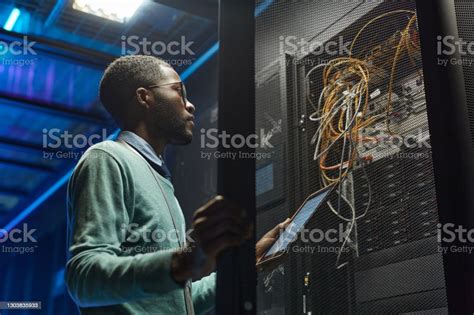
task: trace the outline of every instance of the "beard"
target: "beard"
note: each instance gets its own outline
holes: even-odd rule
[[[193,137],[192,130],[188,129],[188,121],[182,118],[180,118],[177,112],[173,110],[173,104],[165,104],[161,103],[154,106],[149,116],[149,126],[152,126],[154,135],[165,136],[168,140],[168,144],[185,145],[191,142]]]

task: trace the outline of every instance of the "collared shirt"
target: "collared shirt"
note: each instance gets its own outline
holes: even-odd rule
[[[162,155],[157,155],[155,151],[148,142],[136,134],[130,131],[123,131],[118,135],[118,140],[124,141],[130,145],[136,150],[148,161],[155,171],[156,171],[171,182],[171,173],[165,164],[161,156]]]

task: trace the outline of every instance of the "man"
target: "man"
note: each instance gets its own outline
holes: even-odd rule
[[[100,83],[100,100],[122,129],[117,141],[105,141],[93,146],[83,155],[70,179],[68,187],[68,239],[70,258],[67,263],[65,276],[69,293],[79,307],[82,314],[203,314],[213,307],[215,292],[215,273],[211,273],[215,266],[216,258],[222,250],[240,244],[251,236],[251,229],[243,216],[245,212],[218,196],[197,210],[194,215],[192,235],[186,235],[184,216],[177,200],[170,179],[170,174],[161,157],[166,144],[187,144],[191,141],[195,107],[187,100],[184,86],[176,72],[166,63],[153,56],[122,56],[108,66]],[[280,224],[268,233],[265,240],[257,244],[257,255],[262,254],[284,225]]]

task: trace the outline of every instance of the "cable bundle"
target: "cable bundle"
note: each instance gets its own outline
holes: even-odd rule
[[[362,218],[366,214],[371,202],[371,188],[365,169],[363,160],[359,155],[357,145],[365,141],[378,141],[374,137],[361,136],[361,130],[372,125],[381,119],[385,119],[386,130],[389,134],[393,134],[390,129],[390,114],[392,110],[392,97],[393,83],[398,63],[402,55],[406,52],[412,65],[416,67],[415,57],[419,52],[418,36],[414,27],[416,20],[416,15],[414,11],[406,10],[394,10],[378,16],[369,21],[358,31],[351,44],[349,57],[339,57],[331,60],[325,64],[319,64],[308,71],[305,78],[307,100],[315,110],[309,117],[310,121],[319,122],[318,127],[310,142],[315,148],[313,159],[319,162],[322,188],[332,184],[337,185],[338,199],[337,207],[328,202],[329,209],[339,218],[348,223],[345,238],[337,257],[336,267],[339,268],[346,264],[339,265],[340,254],[349,240],[357,219]],[[365,29],[374,22],[391,14],[409,14],[408,22],[402,30],[395,33],[385,42],[383,47],[379,45],[371,50],[362,58],[354,57],[352,51],[357,40]],[[368,183],[368,203],[363,213],[357,216],[353,203],[342,193],[342,187],[344,180],[352,169],[356,161],[360,161]],[[383,114],[368,114],[368,107],[370,98],[369,89],[373,87],[375,78],[382,76],[387,78],[386,68],[390,68],[387,103]],[[316,70],[322,68],[323,88],[316,104],[311,98],[309,77]],[[349,207],[351,213],[351,217],[346,217],[341,214],[341,200]],[[332,166],[327,163],[332,160],[337,161]]]

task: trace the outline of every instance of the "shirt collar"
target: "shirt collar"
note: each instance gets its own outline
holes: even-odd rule
[[[142,138],[136,134],[130,131],[123,131],[118,135],[118,140],[124,141],[130,145],[140,153],[148,162],[152,164],[153,168],[157,169],[161,169],[164,164],[160,155],[159,157],[149,143]]]

